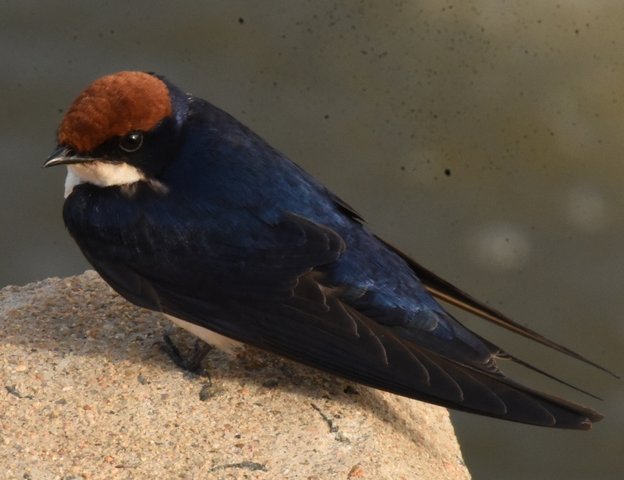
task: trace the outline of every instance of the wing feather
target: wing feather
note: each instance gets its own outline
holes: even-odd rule
[[[251,344],[358,382],[395,393],[448,407],[520,422],[567,428],[585,429],[602,417],[593,410],[528,389],[512,381],[496,368],[493,354],[477,357],[462,354],[461,337],[436,339],[440,342],[452,342],[443,350],[421,341],[423,334],[434,335],[426,322],[407,323],[384,317],[380,322],[347,300],[342,289],[332,284],[327,272],[327,266],[338,260],[345,251],[345,242],[335,231],[295,214],[287,214],[273,226],[273,247],[239,254],[232,245],[220,250],[214,274],[220,282],[204,283],[192,280],[204,278],[194,263],[194,256],[183,253],[184,278],[175,275],[181,268],[170,271],[160,262],[140,254],[132,261],[115,262],[108,258],[104,261],[83,247],[88,258],[109,284],[130,301],[150,309],[158,310],[237,340]],[[457,296],[457,292],[431,275],[424,275],[428,287],[444,285],[447,293]],[[245,266],[228,277],[227,269],[244,261]],[[434,323],[455,321],[450,317],[440,317]],[[458,346],[458,353],[448,356],[444,353],[453,351],[452,345]]]
[[[378,239],[407,262],[427,289],[434,297],[451,304],[520,335],[542,344],[592,366],[616,378],[621,378],[611,371],[568,348],[547,338],[535,331],[514,321],[497,310],[479,301],[427,269],[387,242]]]

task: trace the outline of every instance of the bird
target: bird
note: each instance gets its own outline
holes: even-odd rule
[[[184,92],[163,76],[151,72],[123,71],[97,78],[70,105],[57,128],[57,145],[43,167],[66,165],[63,223],[90,264],[117,293],[137,306],[162,313],[195,336],[230,353],[245,343],[373,388],[457,410],[526,424],[585,431],[604,416],[589,407],[525,386],[504,373],[499,364],[509,360],[549,376],[553,376],[515,357],[465,326],[443,306],[448,303],[616,376],[605,368],[531,330],[457,288],[373,233],[359,213],[291,160],[229,114],[201,98]]]

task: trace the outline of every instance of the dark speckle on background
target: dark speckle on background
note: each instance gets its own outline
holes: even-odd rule
[[[224,2],[130,3],[48,3],[4,2],[0,8],[0,48],[3,60],[0,154],[5,174],[1,176],[0,285],[20,284],[50,276],[68,276],[88,268],[61,221],[64,172],[40,169],[55,145],[55,130],[67,106],[86,85],[101,75],[127,69],[154,71],[168,76],[173,82],[229,111],[321,180],[367,219],[371,228],[433,270],[521,322],[617,371],[624,363],[622,343],[624,211],[623,187],[624,64],[619,46],[624,43],[624,4],[608,1],[553,3],[535,0],[503,4],[481,1],[446,4],[433,0],[389,3],[366,1],[321,2],[233,1]],[[460,319],[515,354],[605,398],[600,404],[546,381],[526,375],[531,384],[591,405],[606,414],[607,418],[588,433],[555,432],[458,414],[453,416],[465,458],[474,478],[538,479],[619,479],[624,468],[624,444],[621,440],[623,384],[557,355],[528,345],[464,315]]]

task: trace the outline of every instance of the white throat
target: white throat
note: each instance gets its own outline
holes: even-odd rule
[[[74,187],[82,183],[90,183],[98,186],[105,187],[117,185],[125,185],[146,180],[145,176],[136,168],[126,163],[111,163],[95,161],[93,162],[67,165],[68,172],[66,177],[64,197],[67,198],[72,191]]]

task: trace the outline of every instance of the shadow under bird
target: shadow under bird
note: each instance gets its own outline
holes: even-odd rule
[[[241,341],[369,386],[446,407],[517,422],[561,428],[588,429],[603,416],[589,408],[525,387],[503,374],[496,361],[506,358],[543,373],[466,328],[445,310],[437,300],[448,302],[497,324],[604,370],[599,366],[504,316],[432,273],[368,230],[360,216],[347,204],[230,115],[200,98],[184,93],[160,75],[138,72],[121,72],[98,79],[79,95],[63,118],[57,133],[58,147],[44,166],[67,165],[63,221],[89,262],[115,291],[136,305],[167,314],[177,324],[211,344],[232,350]]]

